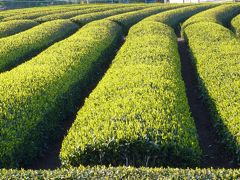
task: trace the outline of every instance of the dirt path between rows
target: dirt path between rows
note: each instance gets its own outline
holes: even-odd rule
[[[182,76],[185,83],[186,90],[188,101],[192,115],[195,121],[196,126],[199,138],[200,147],[202,148],[203,154],[201,161],[201,167],[227,168],[237,167],[236,163],[233,162],[233,156],[226,151],[223,146],[218,141],[218,137],[213,125],[209,110],[208,110],[207,106],[200,97],[201,93],[198,87],[198,81],[196,72],[194,66],[191,61],[190,55],[188,49],[187,44],[183,38],[178,38],[177,43],[178,41],[178,48],[180,56],[181,62],[181,66]]]

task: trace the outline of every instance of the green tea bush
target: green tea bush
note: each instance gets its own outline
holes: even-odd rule
[[[199,22],[210,22],[219,23],[225,26],[228,26],[229,23],[233,17],[240,13],[240,5],[238,4],[224,4],[220,6],[219,6],[203,12],[197,14],[187,20],[184,23],[182,27],[182,29],[186,28],[189,25]]]
[[[82,26],[92,21],[101,19],[106,18],[110,16],[113,16],[118,14],[123,13],[123,16],[126,16],[126,12],[133,11],[135,12],[134,19],[138,19],[135,17],[140,14],[138,12],[137,10],[144,8],[142,7],[136,6],[138,7],[126,7],[110,10],[97,12],[85,14],[73,17],[74,18],[71,18],[72,21]],[[155,8],[153,9],[158,9],[161,7],[153,7],[145,9],[139,11],[144,11],[143,14],[146,14],[146,10],[148,9]]]
[[[240,15],[238,15],[232,19],[231,24],[232,30],[237,34],[235,35],[240,36]]]
[[[127,7],[125,6],[112,6],[106,5],[108,6],[93,6],[93,8],[90,8],[71,11],[70,12],[58,13],[48,15],[39,17],[40,18],[36,18],[35,21],[42,22],[51,21],[49,20],[63,19],[67,19],[71,18],[75,16],[91,13],[100,12],[101,10],[101,12],[112,9],[116,8]],[[129,7],[131,7],[130,5]],[[137,8],[136,9],[137,11]]]
[[[146,166],[194,166],[199,164],[201,152],[198,142],[196,130],[194,122],[190,114],[185,89],[184,83],[181,76],[181,67],[175,34],[172,28],[161,23],[148,21],[144,21],[131,28],[125,43],[121,48],[108,71],[98,85],[86,100],[84,105],[78,114],[72,126],[63,142],[60,157],[63,165],[69,165],[73,166],[102,164],[115,166],[119,165]]]
[[[0,152],[0,167],[16,167],[33,159],[37,156],[51,139],[55,137],[60,128],[55,128],[61,125],[61,120],[65,118],[74,111],[75,106],[81,98],[81,94],[88,85],[91,79],[98,74],[100,66],[108,60],[114,53],[117,42],[122,36],[122,29],[119,25],[112,21],[106,20],[100,20],[86,25],[72,36],[60,42],[55,44],[34,58],[10,71],[0,75],[3,80],[0,86],[1,91],[0,98],[0,127],[1,131],[0,148],[4,150]],[[135,14],[135,18],[138,18],[138,14]],[[4,94],[4,88],[8,93]],[[130,18],[134,18],[132,15]]]
[[[90,167],[81,167],[76,168],[64,169],[59,169],[51,171],[45,170],[8,170],[4,169],[0,170],[0,175],[2,179],[9,179],[13,180],[26,179],[148,179],[157,180],[161,179],[162,180],[177,179],[200,180],[217,180],[215,179],[221,180],[240,179],[240,169],[214,169],[210,168],[206,169],[189,169],[167,168],[150,168],[118,167],[106,167],[102,166]]]
[[[60,9],[62,9],[68,6],[53,6],[49,7],[49,6],[47,7],[39,7],[27,8],[17,9],[13,9],[5,11],[0,11],[0,19],[6,18],[7,17],[14,16],[18,14],[24,14],[37,12],[44,11],[50,11]]]
[[[154,14],[156,14],[165,11],[169,10],[186,6],[189,6],[187,5],[181,5],[172,4],[168,5],[165,5],[154,7],[149,8],[133,12],[132,12],[121,14],[114,16],[109,17],[108,19],[118,23],[119,24],[121,24],[126,32],[127,32],[130,27],[134,24],[145,18]]]
[[[2,72],[21,63],[33,55],[34,55],[43,49],[49,46],[55,42],[69,35],[77,30],[78,26],[69,20],[56,20],[41,24],[23,32],[7,37],[0,39],[0,72]]]
[[[31,60],[7,72],[0,75],[0,133],[0,167],[15,167],[33,160],[46,146],[48,141],[55,138],[60,129],[61,120],[62,122],[75,107],[76,102],[80,101],[78,97],[81,97],[81,93],[94,74],[98,72],[101,65],[108,59],[107,56],[114,52],[117,41],[121,36],[121,27],[113,22],[105,20],[100,20],[89,24],[85,26],[73,35],[66,39],[53,45]],[[68,23],[67,26],[72,25]]]
[[[79,9],[83,9],[82,10],[90,8],[89,6],[72,6],[72,7],[57,9],[52,9],[54,10],[48,9],[35,12],[30,12],[21,14],[17,13],[16,15],[3,18],[2,21],[16,20],[23,19],[33,19],[38,18],[38,17],[47,15],[55,13],[61,13],[68,12]],[[26,11],[28,11],[27,9]]]
[[[77,117],[73,125],[63,143],[60,155],[63,165],[68,165],[77,166],[80,164],[89,165],[101,164],[147,166],[172,165],[193,166],[199,163],[201,152],[198,142],[195,125],[189,113],[189,109],[185,92],[184,84],[181,78],[180,65],[176,41],[176,36],[170,27],[157,22],[164,22],[170,25],[175,26],[189,17],[198,12],[206,9],[212,7],[212,5],[202,5],[194,7],[185,7],[163,12],[145,19],[140,23],[132,27],[125,43],[117,55],[111,67],[97,87],[86,101],[84,106],[79,112]],[[132,13],[127,14],[131,14],[120,20],[121,15],[119,15],[108,18],[124,25],[124,27],[129,27],[134,20],[130,18]],[[171,8],[182,6],[167,6]]]
[[[202,4],[204,5],[199,5],[189,6],[182,8],[174,9],[170,11],[166,11],[162,13],[156,14],[158,15],[151,16],[143,20],[149,21],[153,21],[160,22],[166,24],[170,26],[176,30],[178,27],[180,22],[183,22],[190,17],[195,14],[208,9],[214,7],[219,4]]]
[[[20,32],[31,28],[37,25],[38,25],[38,23],[34,21],[30,20],[11,20],[13,21],[1,22],[0,25],[0,38],[12,35]]]
[[[218,22],[218,20],[210,20],[210,22],[199,22],[188,25],[184,30],[184,35],[188,42],[189,46],[196,68],[197,73],[199,77],[199,83],[202,91],[202,95],[208,103],[212,116],[213,121],[222,142],[225,143],[230,152],[236,155],[236,161],[240,161],[240,118],[240,105],[239,101],[240,97],[239,90],[240,92],[240,66],[239,62],[240,56],[240,42],[233,32],[219,24],[212,22]],[[223,16],[221,16],[220,23],[225,21]],[[224,17],[228,19],[228,15]]]
[[[24,14],[37,12],[46,11],[58,10],[63,9],[70,8],[74,8],[79,5],[60,5],[56,6],[46,6],[38,7],[26,8],[16,9],[12,9],[5,11],[0,11],[0,18],[3,18],[17,15],[18,14]],[[90,6],[88,5],[81,5],[82,6]],[[93,6],[95,5],[90,5]]]

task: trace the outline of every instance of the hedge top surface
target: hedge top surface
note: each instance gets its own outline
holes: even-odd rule
[[[202,11],[216,6],[216,4],[203,4],[199,5],[193,5],[185,7],[175,9],[163,12],[149,17],[144,19],[144,21],[151,21],[160,22],[168,25],[175,29],[179,24],[179,22],[181,22],[190,17],[190,16]]]
[[[98,85],[86,100],[63,143],[60,155],[62,161],[64,165],[69,164],[75,166],[82,164],[111,164],[116,165],[128,163],[137,166],[152,166],[167,165],[176,166],[177,162],[183,166],[193,166],[199,163],[199,159],[201,152],[198,143],[196,129],[188,107],[184,84],[181,77],[180,66],[180,62],[177,48],[175,32],[168,26],[157,22],[146,21],[138,24],[131,28],[125,43],[122,47],[113,61],[112,65]]]
[[[10,14],[21,13],[36,12],[49,10],[53,10],[66,8],[70,8],[78,6],[79,8],[79,6],[83,6],[88,7],[86,6],[91,6],[93,5],[86,4],[78,5],[80,4],[76,5],[72,5],[66,4],[68,5],[57,5],[51,6],[35,7],[26,8],[16,9],[11,9],[3,11],[0,12],[0,17],[1,15]],[[100,3],[98,6],[102,6]]]
[[[25,179],[152,179],[154,180],[161,179],[165,180],[174,179],[203,180],[214,180],[219,179],[223,180],[236,179],[236,180],[240,179],[240,169],[211,169],[213,168],[205,169],[190,169],[168,168],[150,168],[118,167],[106,167],[104,166],[86,167],[81,166],[77,168],[61,169],[57,169],[52,171],[48,170],[8,170],[4,169],[0,170],[0,175],[2,179],[10,179],[14,180]]]
[[[197,14],[193,16],[187,20],[183,23],[182,28],[183,29],[192,24],[200,22],[210,22],[219,23],[223,25],[226,25],[236,14],[240,13],[240,5],[238,4],[224,4],[219,6],[205,11]]]
[[[116,23],[106,20],[100,20],[88,24],[82,28],[73,35],[53,45],[35,57],[23,64],[18,66],[10,71],[0,74],[0,135],[0,166],[8,167],[17,166],[19,161],[26,156],[26,152],[29,151],[34,153],[28,153],[27,156],[30,159],[39,148],[34,141],[41,141],[48,136],[46,129],[51,128],[53,121],[59,121],[65,115],[61,109],[64,105],[66,96],[72,96],[66,93],[78,82],[85,83],[87,76],[93,65],[102,55],[103,51],[111,45],[115,41],[116,37],[120,36],[121,28]],[[50,123],[42,128],[37,128],[39,124],[47,122]],[[70,20],[55,20],[59,22],[67,21],[73,24]],[[54,112],[48,115],[49,111]],[[59,101],[64,102],[59,105]],[[57,120],[53,118],[58,118]],[[41,136],[36,135],[41,134]]]
[[[49,7],[49,8],[37,11],[30,11],[27,9],[24,10],[26,11],[21,12],[22,9],[19,10],[19,14],[17,10],[15,13],[8,13],[5,11],[6,13],[1,15],[0,16],[2,19],[2,21],[14,20],[21,19],[33,19],[44,16],[59,13],[64,13],[76,11],[80,11],[80,10],[84,11],[88,9],[99,8],[107,8],[112,9],[121,7],[125,7],[144,6],[151,6],[153,5],[135,4],[107,4],[100,5],[92,4],[90,5],[83,6],[81,5],[79,6],[75,5],[74,7],[74,5],[61,8],[53,8]]]
[[[63,19],[72,18],[72,17],[84,14],[92,13],[97,12],[101,12],[112,9],[116,8],[116,7],[117,6],[93,6],[93,7],[81,10],[75,10],[62,13],[56,13],[39,17],[33,20],[40,22],[44,22],[57,19]],[[123,7],[133,7],[131,6],[118,6],[117,8]]]
[[[73,32],[78,29],[77,25],[69,20],[54,20],[40,24],[32,28],[14,35],[6,37],[0,39],[0,73],[13,67],[23,62],[29,58],[26,57],[30,57],[40,50],[47,47],[56,41],[61,39],[65,37]]]
[[[13,21],[0,22],[0,38],[15,34],[17,33],[25,30],[35,26],[39,24],[38,23],[32,20],[11,20]]]
[[[104,11],[89,13],[76,16],[70,19],[74,22],[80,25],[84,25],[91,21],[96,20],[102,19],[111,16],[109,17],[119,14],[126,14],[126,12],[132,11],[136,12],[140,9],[146,8],[147,7],[135,6],[137,7],[133,7],[129,6],[131,7],[123,7],[115,9],[112,9]]]
[[[199,79],[201,83],[201,87],[206,98],[209,103],[212,116],[221,139],[233,153],[237,155],[235,160],[240,161],[240,110],[240,60],[240,44],[239,40],[233,32],[219,24],[211,22],[199,22],[185,28],[184,32],[196,64],[197,71],[199,75]]]
[[[233,30],[236,34],[238,36],[240,36],[240,15],[238,15],[232,19],[231,22],[231,26]]]
[[[34,12],[30,12],[32,11],[25,10],[25,12],[21,13],[17,13],[9,16],[7,15],[4,19],[3,17],[2,21],[14,20],[21,19],[33,19],[42,16],[50,14],[59,13],[70,12],[76,10],[81,10],[89,9],[93,7],[95,7],[98,5],[90,5],[86,6],[71,6],[63,8],[53,9],[49,8],[45,10],[41,10]],[[116,5],[115,5],[116,7],[118,6]]]
[[[145,18],[148,16],[165,11],[177,8],[182,8],[180,7],[189,6],[187,5],[169,4],[167,5],[162,5],[160,6],[147,8],[145,9],[132,12],[121,14],[109,17],[108,19],[112,21],[116,22],[120,24],[124,27],[124,29],[128,30],[132,25]]]
[[[9,165],[11,163],[15,165],[25,151],[23,149],[25,141],[23,140],[29,137],[35,137],[38,131],[46,132],[40,129],[33,133],[37,125],[46,122],[46,115],[51,110],[55,108],[54,106],[58,99],[62,100],[63,94],[69,90],[72,85],[82,78],[83,79],[87,78],[86,74],[92,64],[95,64],[98,60],[105,48],[109,46],[116,37],[120,37],[121,28],[117,23],[107,20],[102,20],[87,24],[76,33],[70,37],[53,45],[32,59],[8,72],[1,74],[0,79],[3,78],[0,88],[1,89],[0,96],[1,100],[0,105],[0,124],[1,128],[0,145],[5,150],[0,153],[0,157],[1,163]],[[41,135],[33,140],[37,141],[41,139]],[[145,16],[152,13],[153,12],[145,12]],[[70,20],[56,20],[57,22]],[[33,152],[36,148],[28,150]],[[28,156],[32,156],[33,153],[29,153]],[[136,13],[134,18],[138,18]],[[8,92],[3,93],[4,89]],[[28,134],[32,131],[31,136]],[[60,112],[58,116],[62,115]],[[45,23],[51,23],[52,21]]]
[[[0,13],[0,19],[1,19],[12,16],[16,15],[20,13],[23,14],[37,12],[45,11],[49,11],[53,10],[62,9],[70,6],[58,5],[60,6],[42,7],[37,7],[27,8],[17,9],[13,9],[2,11]]]

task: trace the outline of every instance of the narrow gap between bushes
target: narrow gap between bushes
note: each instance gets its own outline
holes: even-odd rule
[[[22,168],[27,169],[38,170],[42,169],[49,170],[53,170],[61,167],[61,162],[59,156],[63,140],[75,119],[78,111],[84,104],[85,99],[86,99],[95,88],[98,84],[108,69],[112,61],[120,48],[125,41],[125,39],[126,35],[124,34],[121,38],[114,52],[111,57],[109,57],[105,64],[104,63],[101,67],[101,71],[97,72],[96,76],[92,77],[91,81],[83,92],[83,97],[79,103],[76,108],[72,113],[70,118],[64,121],[61,127],[61,131],[60,135],[56,141],[52,144],[49,144],[49,148],[48,148],[47,152],[40,157],[36,161],[31,164],[24,167]]]
[[[198,79],[196,71],[191,59],[187,44],[184,38],[180,37],[180,33],[176,33],[178,36],[177,40],[178,44],[178,48],[181,62],[181,70],[183,79],[185,83],[186,91],[191,113],[195,121],[196,126],[199,139],[200,146],[202,150],[201,167],[226,168],[232,168],[237,167],[236,163],[232,161],[234,160],[234,157],[225,150],[223,145],[218,142],[220,142],[218,138],[216,130],[214,128],[210,114],[210,112],[206,104],[201,97],[201,93],[198,84]]]

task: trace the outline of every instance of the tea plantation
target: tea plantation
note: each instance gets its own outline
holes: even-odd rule
[[[239,3],[162,4],[158,3],[146,4],[108,4],[62,5],[0,11],[0,169],[0,179],[240,179],[240,7]]]

